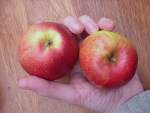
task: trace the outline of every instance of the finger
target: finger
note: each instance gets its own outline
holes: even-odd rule
[[[63,24],[67,27],[68,27],[68,28],[72,33],[76,34],[80,34],[82,31],[83,33],[84,27],[77,18],[76,18],[72,16],[69,16],[67,17],[63,20]]]
[[[121,87],[124,88],[126,90],[131,90],[132,86],[133,87],[132,92],[129,93],[132,94],[130,93],[134,93],[138,92],[136,93],[143,91],[143,86],[138,76],[137,72],[136,72],[132,79],[126,84],[123,86]]]
[[[102,18],[98,21],[98,25],[100,29],[109,30],[109,31],[113,30],[114,26],[115,26],[113,21],[110,19],[104,17]]]
[[[129,80],[129,84],[131,84],[132,81],[132,84],[139,84],[137,85],[136,85],[139,90],[143,91],[143,86],[138,74],[136,70],[136,72],[134,76],[130,82]]]
[[[81,16],[79,18],[80,22],[84,25],[86,32],[90,34],[98,30],[98,26],[94,21],[93,19],[86,15]]]
[[[70,82],[73,84],[77,84],[83,82],[87,82],[86,78],[84,77],[82,73],[78,72],[75,72],[71,74],[71,78]]]
[[[71,102],[75,101],[73,100],[76,99],[77,95],[75,95],[76,93],[74,88],[66,84],[63,84],[55,82],[50,82],[46,80],[36,77],[31,76],[31,77],[26,78],[19,81],[19,85],[21,88],[34,91],[41,95],[57,99],[65,100],[66,101]]]
[[[139,76],[137,72],[137,70],[133,78],[134,79],[140,81]]]
[[[74,68],[71,73],[71,83],[73,84],[77,84],[83,82],[87,82],[86,78],[84,77],[79,65],[80,64],[76,64]]]
[[[143,86],[138,76],[137,72],[136,72],[133,78],[126,84],[121,87],[120,86],[120,90],[124,93],[122,93],[123,95],[121,101],[121,103],[125,101],[126,100],[127,100],[132,97],[136,95],[141,92],[143,92],[144,88],[143,90]],[[128,92],[130,93],[125,93]]]
[[[133,77],[129,82],[129,84],[132,83],[137,83],[135,82],[141,83],[141,81],[139,77],[138,72],[136,71]]]
[[[135,77],[135,79],[136,83],[137,81],[139,85],[138,88],[140,91],[143,91],[144,89],[143,85],[139,76],[137,72],[136,72],[134,77]],[[133,78],[133,79],[134,79],[134,78]]]

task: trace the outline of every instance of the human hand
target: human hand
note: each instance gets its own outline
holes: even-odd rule
[[[137,72],[135,75],[131,81],[130,81],[126,84],[125,85],[118,88],[110,89],[101,88],[97,88],[88,82],[86,78],[84,78],[84,75],[80,69],[79,65],[77,64],[72,71],[70,75],[71,79],[69,84],[64,84],[53,81],[48,81],[34,76],[30,76],[19,81],[19,85],[21,88],[31,90],[36,92],[41,95],[51,98],[60,99],[58,100],[63,100],[69,103],[74,104],[80,105],[95,111],[100,112],[106,113],[110,113],[115,110],[118,106],[126,101],[133,96],[142,91],[143,91],[143,88],[141,83],[138,77]],[[114,26],[113,21],[109,19],[105,18],[100,19],[97,24],[89,17],[85,15],[80,17],[78,19],[71,16],[70,16],[64,19],[63,24],[68,27],[71,32],[75,34],[81,34],[84,30],[89,34],[96,31],[100,29],[112,30]]]

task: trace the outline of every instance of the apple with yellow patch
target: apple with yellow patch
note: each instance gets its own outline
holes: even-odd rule
[[[132,44],[125,37],[120,35],[120,34],[113,32],[103,30],[94,33],[89,36],[81,43],[79,55],[80,63],[80,65],[89,81],[98,87],[106,87],[108,88],[121,86],[127,82],[133,77],[136,70],[137,64],[138,59],[136,50]]]
[[[52,22],[45,22],[33,25],[29,28],[29,29],[24,35],[19,45],[19,56],[20,62],[22,66],[30,75],[34,75],[49,80],[53,80],[57,79],[61,77],[67,73],[72,69],[78,58],[78,46],[74,36],[72,34],[64,25]]]

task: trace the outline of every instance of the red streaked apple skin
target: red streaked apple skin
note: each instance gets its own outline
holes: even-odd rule
[[[78,46],[74,36],[70,33],[66,27],[60,24],[51,22],[43,22],[43,23],[32,25],[29,29],[25,34],[22,39],[19,45],[19,56],[20,62],[22,66],[30,75],[34,75],[49,80],[54,80],[59,78],[63,76],[71,70],[76,62],[78,58]],[[52,44],[48,46],[47,45],[49,40],[50,40]]]
[[[131,43],[124,37],[116,33],[107,31],[99,31],[92,34],[89,36],[84,40],[83,41],[80,46],[80,50],[79,55],[80,65],[85,74],[89,81],[98,87],[105,87],[109,88],[118,87],[128,82],[134,75],[136,70],[137,64],[138,59],[136,50],[135,49]],[[109,60],[109,58],[112,54],[113,56],[112,61]]]

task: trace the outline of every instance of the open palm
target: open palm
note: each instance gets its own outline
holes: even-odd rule
[[[143,91],[143,88],[141,83],[136,72],[135,76],[128,83],[121,87],[112,89],[101,88],[97,88],[88,82],[88,81],[84,76],[83,72],[80,69],[80,68],[79,64],[77,64],[72,71],[70,75],[71,79],[69,84],[64,84],[52,81],[48,81],[37,77],[31,76],[23,79],[19,81],[19,86],[23,88],[24,89],[28,89],[37,92],[38,94],[52,98],[63,100],[69,103],[83,106],[95,111],[100,112],[110,113],[115,110],[118,106],[126,101],[133,96],[142,91]],[[63,24],[68,27],[71,32],[75,34],[80,34],[84,30],[89,34],[100,29],[112,30],[114,26],[113,22],[109,19],[104,18],[100,19],[98,23],[97,24],[89,17],[85,15],[83,16],[82,16],[78,19],[70,16],[64,19]]]

